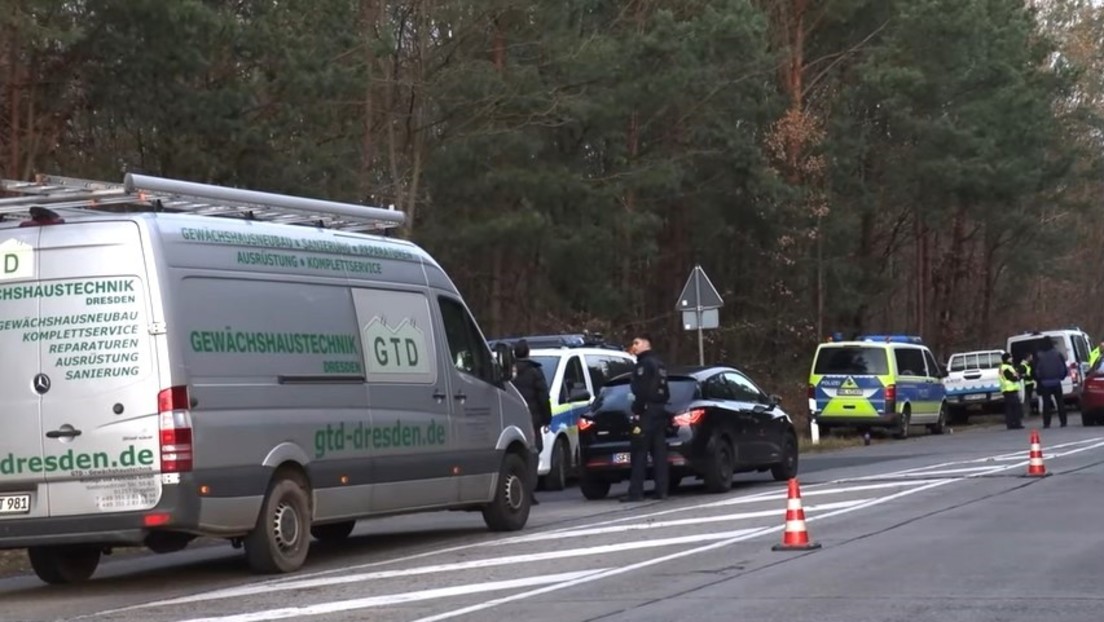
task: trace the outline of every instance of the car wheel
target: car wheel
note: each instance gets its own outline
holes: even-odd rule
[[[56,585],[78,583],[88,580],[95,572],[101,558],[101,549],[94,547],[62,546],[37,546],[28,548],[28,557],[35,574],[46,583]]]
[[[495,496],[491,503],[484,507],[483,512],[484,521],[491,531],[514,531],[522,529],[527,521],[530,511],[531,492],[528,488],[529,475],[525,463],[520,456],[513,453],[506,453],[499,474]]]
[[[301,567],[305,561],[309,550],[309,538],[311,518],[309,487],[298,474],[288,473],[275,476],[264,501],[255,528],[245,537],[244,544],[248,563],[254,572],[268,574],[293,572]]]
[[[608,496],[611,486],[611,482],[597,477],[584,471],[579,481],[580,490],[586,500],[601,500]]]
[[[948,409],[949,419],[952,424],[961,425],[967,423],[968,417],[966,409],[959,407],[949,407]]]
[[[787,434],[783,445],[782,461],[772,466],[771,471],[772,476],[775,481],[787,481],[797,476],[799,461],[799,453],[797,441],[792,435]]]
[[[937,422],[928,426],[930,433],[934,435],[941,435],[945,433],[946,429],[947,410],[945,405],[941,405],[940,411],[938,417]]]
[[[567,473],[567,455],[566,442],[563,437],[559,437],[555,442],[552,449],[550,460],[550,469],[548,474],[544,478],[544,489],[552,491],[560,491],[564,489],[566,485]]]
[[[911,419],[911,413],[910,409],[907,405],[902,411],[900,422],[894,433],[895,438],[902,440],[909,438]]]
[[[356,520],[318,525],[311,526],[311,535],[317,539],[324,542],[340,541],[349,537],[356,525]]]
[[[734,471],[735,460],[732,445],[725,437],[714,437],[709,450],[709,460],[704,479],[707,490],[712,493],[722,493],[728,491],[731,487]]]

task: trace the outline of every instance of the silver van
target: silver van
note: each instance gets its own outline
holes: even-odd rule
[[[410,242],[356,232],[402,223],[400,212],[128,174],[124,185],[54,178],[4,183],[4,191],[26,195],[0,201],[0,405],[0,548],[27,548],[36,575],[50,584],[83,581],[93,575],[102,553],[116,546],[145,546],[159,553],[180,550],[198,536],[227,538],[243,549],[253,570],[268,573],[296,571],[305,561],[311,535],[321,540],[345,538],[359,518],[431,510],[479,510],[490,530],[521,530],[529,516],[533,437],[528,411],[446,273],[428,254]]]

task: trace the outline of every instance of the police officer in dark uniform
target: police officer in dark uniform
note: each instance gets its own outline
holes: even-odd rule
[[[633,341],[631,351],[637,358],[631,382],[631,390],[634,400],[632,406],[631,478],[628,495],[621,501],[633,502],[643,500],[643,485],[646,473],[648,456],[651,456],[654,469],[655,496],[660,499],[666,498],[668,491],[668,472],[666,434],[670,416],[666,409],[669,396],[666,366],[653,350],[650,335],[639,335]]]
[[[543,429],[551,424],[551,407],[549,389],[540,363],[530,359],[530,350],[527,341],[523,339],[514,345],[515,373],[511,381],[525,400],[530,411],[535,439],[535,453],[530,471],[531,491],[535,489],[538,479],[539,456],[543,449]],[[539,505],[539,501],[532,495],[530,501],[532,505]]]

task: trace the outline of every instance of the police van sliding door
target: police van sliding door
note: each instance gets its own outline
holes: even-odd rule
[[[38,344],[45,387],[40,390],[44,441],[44,472],[50,491],[50,515],[59,516],[146,510],[158,504],[161,490],[157,404],[159,385],[150,327],[150,303],[146,291],[147,276],[138,224],[124,221],[42,227],[38,256],[41,292],[41,316]]]
[[[0,397],[3,407],[0,417],[0,526],[5,521],[47,515],[49,505],[43,469],[43,432],[41,421],[39,393],[43,388],[40,372],[38,341],[39,312],[37,247],[41,228],[6,229],[0,233]]]

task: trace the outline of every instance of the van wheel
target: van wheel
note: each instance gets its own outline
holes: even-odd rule
[[[527,489],[529,477],[525,463],[517,454],[507,453],[504,457],[497,483],[497,489],[493,501],[482,509],[484,521],[491,531],[514,531],[522,529],[527,521],[530,511],[531,491]]]
[[[611,486],[611,482],[607,480],[597,477],[584,471],[580,477],[579,486],[584,498],[588,500],[602,500],[608,496]]]
[[[722,493],[730,490],[734,473],[734,465],[735,461],[731,444],[725,437],[715,437],[712,441],[712,447],[709,452],[709,462],[703,477],[707,491],[711,493]]]
[[[318,525],[313,525],[310,530],[311,535],[315,538],[324,542],[339,541],[348,538],[357,524],[355,520]]]
[[[905,407],[902,412],[899,425],[894,432],[894,437],[900,440],[906,440],[909,436],[911,420],[911,413],[910,408]]]
[[[566,485],[567,473],[567,453],[565,440],[561,437],[555,441],[552,450],[550,460],[550,468],[549,472],[544,479],[544,489],[552,491],[560,491],[564,489]]]
[[[303,565],[308,554],[311,513],[307,485],[294,475],[279,475],[272,483],[266,496],[255,528],[245,537],[244,544],[248,563],[255,572],[265,574],[285,573],[295,571]]]
[[[795,477],[798,471],[799,457],[799,453],[796,439],[791,435],[787,433],[783,446],[782,461],[770,467],[772,476],[775,481],[787,481]]]
[[[35,574],[46,583],[55,585],[77,583],[88,580],[95,572],[101,558],[101,549],[93,547],[57,546],[37,546],[28,548],[28,557]]]
[[[945,433],[947,420],[947,410],[945,405],[941,405],[938,417],[937,422],[928,426],[930,433],[934,435],[941,435]]]

